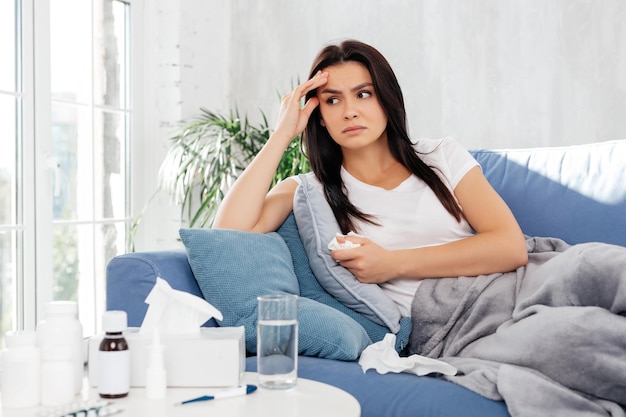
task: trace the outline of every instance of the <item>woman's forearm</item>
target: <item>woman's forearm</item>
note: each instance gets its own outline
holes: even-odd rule
[[[218,210],[214,223],[214,227],[251,231],[265,232],[276,229],[288,214],[292,206],[291,198],[295,189],[296,182],[280,184],[267,194],[276,170],[289,143],[303,131],[312,112],[319,104],[319,100],[316,96],[311,98],[301,107],[301,101],[307,93],[327,83],[328,73],[318,72],[315,76],[296,87],[293,91],[282,98],[276,131],[270,137],[262,149],[229,190]]]
[[[466,276],[474,276],[493,273],[510,271],[526,264],[528,259],[524,236],[515,232],[485,232],[465,239],[441,245],[401,251],[393,255],[395,264],[398,265],[398,276],[415,279]]]
[[[291,139],[274,134],[269,139],[247,168],[242,173],[228,191],[217,212],[213,226],[217,228],[234,229],[248,231],[252,230],[259,221],[262,213],[265,200],[276,170],[285,150]]]

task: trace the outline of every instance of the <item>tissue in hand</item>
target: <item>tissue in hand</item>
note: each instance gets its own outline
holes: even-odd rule
[[[245,350],[244,327],[200,327],[207,321],[213,317],[219,320],[223,319],[222,313],[204,299],[188,293],[174,289],[163,279],[157,278],[153,288],[145,300],[149,307],[140,328],[129,328],[124,333],[131,355],[131,387],[141,387],[146,385],[146,376],[149,363],[149,350],[155,331],[160,334],[166,371],[167,387],[222,387],[239,385],[245,371]],[[92,385],[96,383],[97,357],[96,352],[102,336],[91,337],[89,349],[89,378]]]
[[[350,241],[346,240],[345,242],[341,243],[338,242],[336,236],[345,236],[338,232],[335,237],[329,242],[328,247],[329,250],[347,249],[356,248],[362,246],[358,243],[354,243]],[[346,236],[364,237],[351,231]]]

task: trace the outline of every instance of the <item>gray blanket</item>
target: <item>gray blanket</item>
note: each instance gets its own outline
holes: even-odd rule
[[[626,416],[623,408],[626,404],[626,247],[595,243],[570,246],[557,239],[535,238],[527,240],[529,264],[510,273],[426,280],[420,286],[412,304],[413,330],[409,343],[409,352],[443,360],[457,367],[459,374],[448,379],[493,400],[505,400],[512,417]]]

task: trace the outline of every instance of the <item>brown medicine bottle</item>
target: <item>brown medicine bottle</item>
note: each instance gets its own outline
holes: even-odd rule
[[[106,311],[103,316],[102,325],[105,335],[99,346],[98,357],[98,392],[100,397],[109,399],[127,397],[130,387],[130,353],[127,342],[123,335],[123,331],[127,328],[127,315],[125,311]]]

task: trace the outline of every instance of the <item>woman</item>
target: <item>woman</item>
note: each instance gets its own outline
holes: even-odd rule
[[[288,178],[267,192],[282,153],[292,139],[302,133],[305,147],[316,179],[332,209],[343,234],[354,230],[364,237],[350,235],[337,239],[360,244],[357,248],[334,250],[330,254],[362,282],[378,284],[396,303],[404,316],[410,316],[413,324],[407,353],[445,359],[459,370],[459,377],[446,377],[489,398],[505,400],[512,415],[598,415],[601,409],[621,410],[626,401],[626,362],[622,361],[626,347],[626,251],[623,247],[590,243],[569,247],[563,242],[546,238],[529,240],[530,255],[519,227],[508,207],[487,182],[475,160],[452,139],[410,141],[407,131],[405,111],[400,87],[387,61],[373,48],[357,41],[346,41],[323,49],[314,62],[309,79],[283,98],[277,128],[261,151],[239,178],[222,203],[214,226],[262,233],[276,230],[291,212],[298,179]]]
[[[356,231],[360,236],[338,237],[339,242],[349,241],[361,245],[357,248],[334,250],[330,255],[362,282],[379,284],[395,301],[404,315],[409,315],[412,298],[421,279],[456,276],[470,276],[512,270],[528,262],[524,237],[514,217],[504,202],[488,183],[475,160],[452,139],[410,141],[402,93],[392,69],[384,57],[374,48],[358,41],[348,40],[339,44],[325,47],[315,59],[308,79],[283,98],[276,129],[260,152],[238,179],[225,198],[217,214],[214,227],[264,233],[277,230],[292,210],[297,178],[286,179],[268,191],[275,171],[288,143],[302,133],[313,174],[318,180],[343,232]]]

